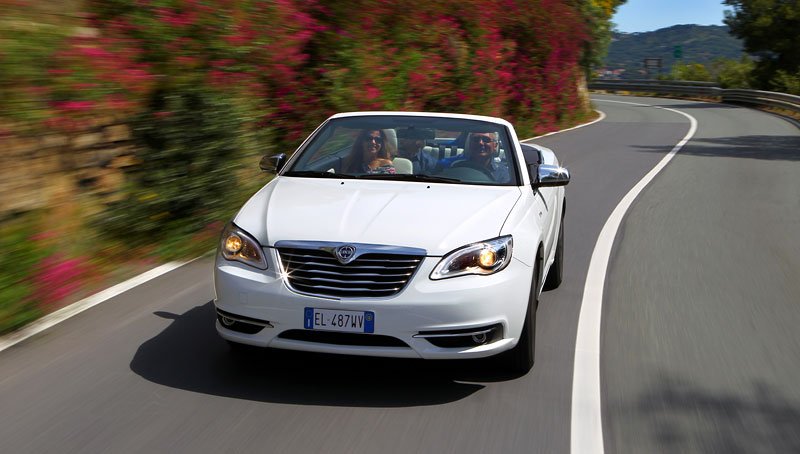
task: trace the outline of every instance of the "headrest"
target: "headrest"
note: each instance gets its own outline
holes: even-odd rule
[[[393,156],[397,154],[398,147],[397,142],[397,135],[394,129],[383,129],[383,132],[386,138],[385,150],[390,154],[388,155]]]

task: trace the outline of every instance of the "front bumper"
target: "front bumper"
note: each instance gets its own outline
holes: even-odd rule
[[[215,305],[218,310],[244,320],[251,319],[269,323],[254,335],[232,330],[217,321],[217,330],[222,337],[232,341],[256,346],[339,354],[434,359],[451,359],[487,357],[514,347],[520,336],[529,298],[533,269],[515,259],[504,270],[489,276],[465,276],[435,281],[428,279],[431,271],[439,261],[439,257],[426,257],[405,288],[394,296],[382,298],[350,298],[336,299],[299,294],[288,287],[279,272],[277,253],[272,249],[265,249],[269,268],[265,272],[237,262],[230,262],[218,255],[214,268]],[[305,307],[358,311],[372,311],[375,315],[374,334],[398,339],[407,346],[356,345],[292,339],[288,331],[304,330],[304,311]],[[500,336],[491,342],[476,346],[443,348],[420,336],[420,332],[447,332],[487,327],[498,324],[502,329]]]

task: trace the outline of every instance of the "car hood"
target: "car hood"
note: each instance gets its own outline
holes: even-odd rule
[[[430,255],[442,255],[460,246],[498,236],[512,208],[521,195],[520,188],[513,186],[485,186],[375,180],[323,179],[291,177],[278,177],[251,198],[235,218],[234,222],[255,237],[263,246],[274,246],[276,242],[284,240],[307,241],[324,241],[389,245],[422,248]]]

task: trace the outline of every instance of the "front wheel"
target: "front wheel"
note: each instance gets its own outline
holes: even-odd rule
[[[532,281],[529,300],[522,332],[520,339],[516,346],[508,352],[507,361],[509,369],[513,372],[524,374],[530,371],[534,363],[535,347],[536,311],[538,307],[539,281],[539,267],[534,268],[534,277]]]
[[[563,217],[561,223],[560,223],[558,236],[554,261],[551,265],[544,286],[544,290],[552,290],[560,286],[563,276],[564,248],[564,232]]]

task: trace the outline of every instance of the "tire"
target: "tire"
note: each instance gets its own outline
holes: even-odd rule
[[[544,290],[552,290],[558,288],[562,282],[563,274],[564,250],[564,228],[563,217],[560,225],[559,230],[554,261],[551,265],[544,286]]]
[[[540,252],[531,285],[529,300],[522,332],[520,339],[516,346],[508,352],[507,361],[508,369],[514,373],[525,374],[530,371],[534,363],[535,350],[536,313],[538,306],[539,284],[540,280],[541,252]]]

